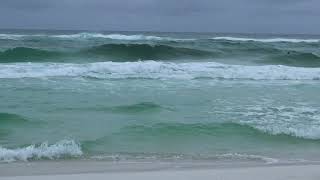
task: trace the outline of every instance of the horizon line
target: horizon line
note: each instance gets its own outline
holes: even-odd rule
[[[0,28],[0,31],[11,31],[9,30],[18,31],[24,31],[22,30],[29,31],[67,31],[92,32],[133,32],[156,33],[189,33],[193,34],[197,33],[200,34],[200,33],[204,34],[208,33],[207,34],[211,33],[214,34],[248,34],[267,35],[306,35],[319,36],[320,34],[308,33],[296,33],[270,32],[224,32],[204,31],[201,32],[199,31],[166,31],[142,30],[112,30],[102,29],[98,30],[80,29],[67,29],[60,28],[62,29],[56,28],[58,29],[40,28]]]

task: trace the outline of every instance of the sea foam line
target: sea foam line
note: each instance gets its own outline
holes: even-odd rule
[[[253,38],[249,38],[231,37],[215,37],[211,39],[217,40],[221,40],[238,41],[252,41],[268,43],[277,42],[282,42],[299,43],[303,42],[306,43],[316,43],[320,42],[320,39],[302,39],[284,38],[273,38],[265,39]]]
[[[236,160],[261,161],[267,164],[274,164],[279,162],[281,160],[273,158],[259,155],[244,154],[238,153],[230,153],[211,155],[205,155],[197,154],[199,155],[177,154],[160,154],[148,153],[144,153],[142,154],[113,154],[99,155],[91,156],[90,159],[97,160],[118,161],[139,161],[139,162],[143,161],[174,160],[172,161],[187,160],[215,160],[213,161],[220,160]]]
[[[68,156],[71,157],[81,156],[83,153],[81,149],[80,145],[73,140],[63,140],[51,145],[50,145],[46,142],[39,145],[31,145],[26,147],[14,149],[9,149],[1,147],[0,148],[0,162],[27,161],[33,159],[56,159]]]
[[[233,65],[229,65],[212,62],[199,62],[179,63],[155,61],[139,61],[137,62],[105,62],[81,64],[63,63],[23,63],[1,64],[0,67],[0,78],[31,78],[54,77],[88,77],[102,79],[116,79],[137,78],[160,79],[190,79],[201,78],[224,79],[237,80],[241,79],[254,80],[320,80],[320,68],[313,68],[293,67],[278,65],[255,66]]]

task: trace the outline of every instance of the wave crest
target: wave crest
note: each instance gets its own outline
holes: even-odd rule
[[[302,39],[284,38],[272,38],[264,39],[254,38],[250,38],[232,37],[214,37],[213,40],[219,40],[236,41],[251,41],[267,43],[285,42],[292,43],[316,43],[320,42],[320,39]]]

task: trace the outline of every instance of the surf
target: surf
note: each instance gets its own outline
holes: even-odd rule
[[[313,68],[293,67],[278,65],[252,66],[236,65],[230,65],[212,62],[201,62],[179,63],[155,61],[140,61],[136,62],[110,62],[88,63],[79,64],[69,63],[24,63],[2,64],[0,66],[0,78],[32,78],[55,77],[67,77],[71,78],[78,77],[85,77],[101,79],[124,79],[133,78],[166,79],[189,79],[206,78],[230,80],[320,80],[320,68]]]
[[[0,146],[0,162],[4,162],[25,161],[34,160],[49,159],[53,160],[54,159],[58,159],[72,157],[78,157],[82,155],[83,153],[81,149],[80,145],[73,140],[62,140],[54,144],[49,144],[46,142],[38,144],[35,144],[19,148],[12,149],[6,148]]]

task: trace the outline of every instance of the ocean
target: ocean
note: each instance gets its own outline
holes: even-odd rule
[[[163,33],[141,32],[112,32],[0,30],[0,163],[39,161],[101,160],[106,161],[161,161],[208,161],[213,162],[238,161],[270,163],[293,162],[314,162],[320,160],[320,36],[310,35],[238,34],[210,33]]]

